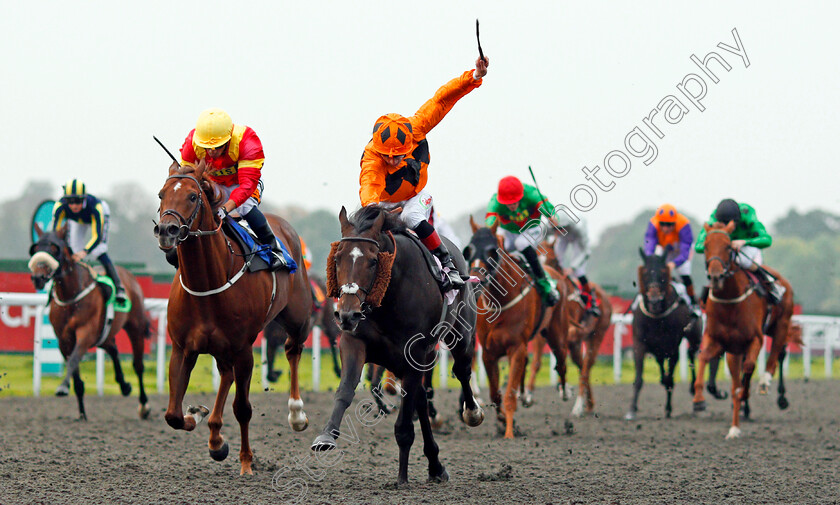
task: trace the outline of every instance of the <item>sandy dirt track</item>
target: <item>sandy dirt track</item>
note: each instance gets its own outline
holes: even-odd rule
[[[538,390],[534,407],[518,410],[519,438],[506,442],[497,433],[493,407],[481,427],[469,429],[454,420],[455,392],[437,392],[437,406],[450,418],[436,438],[451,479],[447,484],[426,484],[426,466],[419,426],[411,456],[408,487],[395,489],[398,450],[393,437],[394,413],[371,428],[356,422],[359,443],[340,442],[342,460],[332,468],[307,460],[308,473],[294,466],[312,454],[307,448],[324,423],[332,405],[332,393],[304,394],[310,426],[304,433],[293,433],[286,421],[286,396],[276,393],[254,394],[251,439],[256,459],[254,476],[238,476],[239,428],[228,404],[223,432],[232,449],[229,458],[218,464],[207,453],[208,430],[204,422],[192,433],[171,430],[163,420],[166,397],[152,396],[153,418],[143,422],[136,417],[136,398],[87,397],[88,422],[78,422],[75,398],[16,398],[0,400],[0,503],[149,504],[292,503],[297,492],[306,492],[302,503],[413,503],[572,504],[595,503],[840,503],[840,381],[793,382],[789,386],[790,410],[782,412],[775,406],[775,395],[753,398],[753,421],[742,424],[744,438],[726,442],[731,402],[708,399],[710,411],[697,417],[690,414],[691,404],[685,385],[677,385],[673,420],[662,419],[664,392],[659,384],[646,384],[641,396],[639,418],[631,422],[623,421],[631,386],[595,386],[598,415],[568,421],[573,402],[562,403],[551,388]],[[211,395],[188,395],[186,403],[213,405]],[[369,391],[359,391],[357,400],[369,398]]]

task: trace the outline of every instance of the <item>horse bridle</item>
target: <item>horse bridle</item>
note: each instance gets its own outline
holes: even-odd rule
[[[64,243],[50,235],[45,235],[46,238],[41,240],[30,247],[30,256],[34,255],[37,252],[45,252],[57,260],[58,266],[50,275],[46,277],[47,281],[51,280],[56,277],[61,277],[64,275],[63,266],[65,258],[64,251]],[[57,258],[47,251],[38,248],[42,241],[56,246],[59,252]]]
[[[708,269],[711,262],[716,260],[719,261],[724,268],[724,272],[722,276],[724,280],[731,276],[735,273],[732,267],[732,262],[734,255],[734,250],[729,245],[729,250],[730,254],[728,259],[725,263],[721,257],[717,256],[713,256],[706,259],[705,264],[707,275],[708,278]],[[721,233],[729,235],[726,231],[722,230],[711,230],[707,233]]]
[[[360,303],[362,315],[362,319],[372,311],[372,306],[365,301],[376,280],[375,274],[366,290],[354,282],[350,282],[339,287],[339,299],[346,294],[350,294],[356,296]],[[381,251],[382,247],[379,241],[370,238],[362,237],[342,237],[339,242],[366,242],[374,244],[377,248],[377,252]],[[357,292],[361,291],[366,295],[363,300]]]
[[[192,225],[197,216],[199,211],[203,205],[203,191],[200,183],[194,176],[187,174],[176,174],[168,176],[166,180],[173,179],[190,179],[198,186],[198,198],[195,206],[189,218],[185,218],[177,211],[173,209],[167,209],[160,214],[161,219],[168,215],[172,215],[176,217],[180,223],[178,235],[178,241],[183,242],[192,236],[201,236],[214,235],[220,231],[223,220],[216,229],[209,231],[197,230],[192,232]],[[154,233],[157,238],[159,234],[157,223],[155,223]]]

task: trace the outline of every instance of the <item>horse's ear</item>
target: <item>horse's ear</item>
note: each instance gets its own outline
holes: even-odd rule
[[[181,166],[175,161],[173,161],[173,162],[169,167],[168,171],[170,176],[176,174]]]
[[[708,222],[704,222],[703,226],[705,231],[707,232],[711,230],[712,228]]]
[[[470,261],[473,256],[475,252],[475,246],[471,244],[469,244],[464,248],[462,252],[464,259],[468,262]]]
[[[196,166],[195,170],[194,175],[197,179],[201,179],[203,177],[205,169],[206,169],[206,163],[204,158],[202,158]]]
[[[639,251],[640,257],[641,257],[643,261],[645,261],[647,257],[642,247],[639,247]]]
[[[67,225],[64,225],[59,228],[55,230],[55,233],[58,238],[63,241],[66,240],[67,229]]]
[[[474,233],[480,228],[476,223],[471,213],[469,217],[469,221],[471,228],[472,232]]]
[[[499,227],[499,222],[497,219],[490,228],[491,232],[495,235],[496,235],[498,227]]]
[[[44,232],[39,223],[35,222],[34,225],[34,229],[37,236],[39,240],[44,234]]]
[[[381,212],[375,219],[372,225],[370,230],[372,235],[375,237],[379,235],[381,231],[385,221],[385,212]]]
[[[736,224],[734,221],[729,221],[724,229],[725,232],[726,230],[726,233],[730,234],[735,230]]]
[[[343,205],[339,214],[339,219],[341,231],[342,236],[346,236],[345,232],[350,230],[352,227],[347,217],[347,213],[346,209]]]

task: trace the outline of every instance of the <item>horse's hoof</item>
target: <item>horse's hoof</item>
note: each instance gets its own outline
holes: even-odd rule
[[[64,384],[60,384],[56,389],[55,394],[55,396],[63,397],[68,395],[70,391],[69,390],[69,386],[68,386]]]
[[[741,436],[741,432],[740,428],[736,426],[732,426],[729,431],[725,438],[727,440],[738,438]]]
[[[80,414],[79,420],[82,421],[86,421],[88,420],[86,415],[84,412]]]
[[[701,412],[706,410],[706,402],[704,401],[700,401],[698,402],[694,402],[693,405],[693,412]]]
[[[789,403],[787,399],[785,397],[781,396],[780,396],[777,401],[778,406],[781,410],[785,410],[789,407]]]
[[[191,405],[187,407],[187,415],[193,416],[195,422],[197,426],[205,417],[209,415],[210,411],[208,407],[201,405],[196,407]]]
[[[444,421],[445,421],[444,417],[438,413],[432,418],[430,418],[430,423],[432,428],[435,429],[439,429],[444,425]]]
[[[221,461],[225,460],[229,453],[229,446],[227,442],[228,441],[224,441],[221,447],[217,450],[209,449],[210,456],[213,460],[221,462]]]
[[[666,410],[665,415],[666,418],[669,419],[671,418],[672,412],[670,410]]]
[[[151,411],[151,408],[147,405],[149,404],[142,404],[138,406],[138,416],[142,419],[148,419]]]
[[[530,391],[526,391],[526,392],[521,398],[521,402],[523,406],[523,407],[527,408],[531,407],[534,403],[533,397]]]
[[[758,393],[761,395],[767,395],[769,392],[772,379],[772,375],[765,371],[761,376],[759,382]]]
[[[441,466],[441,472],[437,475],[430,475],[427,482],[439,483],[443,483],[448,482],[450,478],[448,473],[445,468],[446,467]]]
[[[290,411],[288,415],[288,421],[291,428],[295,431],[304,431],[308,426],[309,422],[308,417],[303,410],[303,401],[300,399],[295,399],[289,398],[288,405]]]
[[[583,416],[584,410],[584,402],[582,397],[578,396],[575,402],[574,406],[572,410],[572,416],[579,418]]]
[[[273,383],[277,382],[281,374],[282,373],[277,371],[273,371],[268,373],[266,377],[269,382]]]
[[[473,427],[479,426],[484,421],[485,415],[483,409],[477,404],[475,410],[470,410],[466,408],[466,404],[464,402],[462,413],[461,412],[462,419],[468,426]]]
[[[132,391],[132,387],[130,383],[125,382],[121,384],[120,385],[122,397],[123,396],[125,397],[130,395]]]
[[[625,414],[624,419],[628,421],[632,421],[636,419],[636,412],[632,411],[630,411]]]
[[[311,446],[311,450],[318,452],[332,450],[336,448],[337,446],[334,438],[329,435],[325,434],[320,434],[314,441]]]

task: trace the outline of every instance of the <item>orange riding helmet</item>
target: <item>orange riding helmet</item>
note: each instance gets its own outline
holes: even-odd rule
[[[498,203],[506,205],[518,203],[524,197],[524,186],[518,178],[514,176],[506,176],[500,180],[498,187],[497,198]]]
[[[677,220],[678,213],[674,206],[666,203],[662,205],[657,209],[655,213],[655,217],[659,223],[675,223]]]
[[[415,146],[414,138],[412,132],[412,126],[409,120],[403,116],[395,113],[390,113],[378,118],[373,128],[373,136],[372,141],[374,150],[379,153],[388,156],[399,156],[406,155],[412,151]]]

